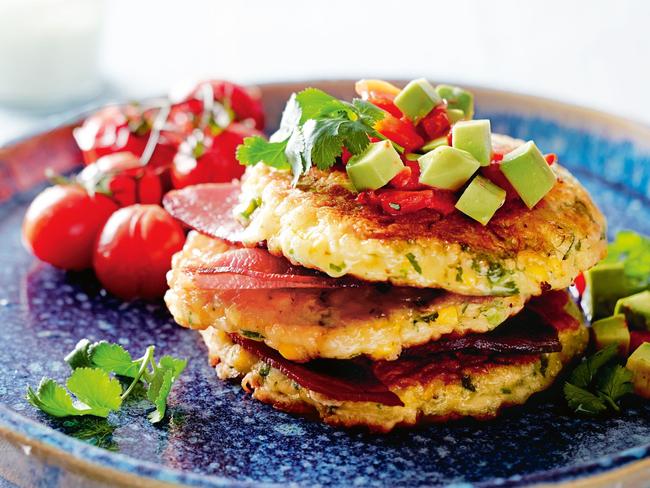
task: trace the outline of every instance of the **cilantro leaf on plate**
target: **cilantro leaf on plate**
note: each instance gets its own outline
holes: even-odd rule
[[[110,411],[119,409],[122,403],[122,389],[118,380],[110,377],[108,373],[100,369],[90,368],[77,368],[72,374],[66,383],[67,388],[82,402],[93,410],[91,414],[106,417]]]
[[[607,406],[601,398],[584,389],[567,382],[564,385],[563,391],[568,404],[571,409],[577,413],[582,413],[594,415],[602,413],[607,410]]]
[[[92,365],[89,356],[88,351],[91,344],[89,340],[84,338],[79,341],[74,348],[69,354],[65,356],[64,361],[73,369],[81,367],[89,367]]]
[[[111,411],[119,410],[124,400],[135,391],[142,391],[142,387],[148,387],[147,396],[157,409],[151,416],[152,422],[159,422],[165,415],[167,398],[174,382],[186,367],[188,361],[164,355],[157,364],[154,358],[155,346],[149,346],[142,357],[133,361],[131,354],[120,345],[103,341],[91,344],[86,338],[77,343],[75,349],[64,358],[73,370],[66,383],[68,390],[51,379],[43,378],[37,390],[27,387],[27,399],[31,405],[55,417],[91,415],[106,418]],[[118,375],[132,378],[132,382],[124,392],[118,379],[112,375]]]
[[[156,409],[149,414],[148,418],[153,423],[158,423],[163,419],[166,412],[166,400],[171,390],[173,373],[172,369],[164,368],[160,368],[155,373],[149,387],[147,394],[147,398],[155,405]]]
[[[160,360],[149,386],[147,397],[156,407],[155,411],[151,412],[148,419],[153,423],[159,423],[164,417],[166,412],[167,402],[167,398],[170,392],[173,383],[183,371],[187,364],[187,360],[181,360],[165,355]]]
[[[615,345],[611,345],[599,351],[585,359],[574,369],[569,378],[568,382],[580,388],[586,388],[591,384],[599,369],[616,358],[618,353],[617,346]]]
[[[124,349],[121,345],[102,341],[89,346],[88,355],[92,366],[97,367],[107,372],[116,374],[122,376],[133,378],[137,376],[140,366],[140,361],[133,361],[129,352]]]
[[[84,415],[91,413],[86,409],[82,409],[78,408],[73,404],[73,400],[67,390],[52,379],[48,378],[43,378],[35,392],[30,386],[27,390],[27,398],[30,404],[48,414],[57,417]]]
[[[615,411],[619,411],[620,408],[618,403],[622,397],[633,392],[632,377],[632,372],[621,365],[616,365],[604,368],[598,379],[598,392],[608,403]]]

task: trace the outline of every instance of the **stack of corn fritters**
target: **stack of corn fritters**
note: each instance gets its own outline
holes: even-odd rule
[[[562,166],[553,165],[558,181],[544,199],[531,210],[518,201],[508,202],[485,227],[457,212],[444,217],[434,212],[394,218],[370,206],[358,204],[345,172],[312,169],[293,187],[291,174],[260,164],[247,169],[232,215],[241,215],[253,200],[257,207],[246,220],[235,244],[219,239],[205,225],[197,225],[183,210],[183,201],[198,205],[191,188],[169,198],[166,205],[172,214],[199,230],[191,232],[183,250],[175,256],[165,300],[177,323],[200,331],[208,347],[210,359],[220,379],[238,379],[255,398],[285,411],[316,414],[327,423],[345,426],[365,426],[378,431],[388,431],[397,425],[412,425],[422,420],[442,420],[467,416],[489,419],[503,406],[524,403],[530,395],[549,386],[568,362],[583,352],[589,338],[579,311],[564,291],[578,274],[597,263],[605,253],[604,219],[580,184]],[[283,275],[289,284],[296,272],[276,275],[272,286],[220,285],[197,272],[211,263],[246,247],[287,259],[293,268],[304,267],[347,282],[341,286],[282,286]],[[522,142],[493,134],[494,151],[507,152]],[[248,273],[236,264],[227,267],[228,273]]]

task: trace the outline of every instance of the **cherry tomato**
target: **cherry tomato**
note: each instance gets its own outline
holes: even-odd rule
[[[425,209],[432,209],[444,215],[447,215],[453,212],[455,207],[455,196],[453,192],[449,191],[432,189],[413,191],[406,191],[387,189],[363,192],[358,195],[357,200],[360,203],[380,206],[384,212],[390,215],[402,215],[411,213]]]
[[[82,151],[84,162],[89,165],[105,155],[123,151],[130,152],[138,157],[142,155],[150,135],[153,121],[158,112],[158,108],[145,111],[136,105],[131,104],[123,106],[111,106],[103,108],[85,120],[82,126],[75,129],[73,133],[78,146]],[[161,167],[170,165],[176,150],[176,145],[173,140],[169,140],[162,135],[149,161],[150,166]]]
[[[442,105],[435,108],[426,116],[420,121],[418,126],[427,138],[429,140],[435,139],[444,136],[450,128],[450,122],[448,118],[446,109],[444,105]]]
[[[117,205],[108,197],[98,194],[91,196],[80,186],[71,184],[53,186],[46,189],[35,198],[28,209],[23,222],[22,232],[24,245],[38,258],[57,267],[68,270],[80,270],[88,268],[92,265],[93,246],[98,234],[112,213],[118,209]]]
[[[375,124],[375,129],[384,136],[404,148],[405,152],[411,152],[425,144],[423,138],[418,134],[414,125],[406,118],[400,119],[388,114]]]
[[[265,117],[261,99],[261,95],[256,88],[248,88],[223,80],[209,80],[200,83],[194,88],[189,96],[185,98],[185,102],[193,99],[201,101],[202,97],[203,85],[209,83],[212,89],[214,100],[220,102],[223,106],[232,111],[233,116],[233,120],[238,121],[252,120],[254,127],[259,130],[263,130],[265,123]],[[201,112],[202,110],[202,101],[201,103]]]
[[[163,193],[161,181],[159,175],[160,171],[147,166],[143,166],[138,158],[130,152],[120,152],[101,157],[95,162],[85,168],[77,177],[78,181],[90,191],[95,192],[105,193],[118,203],[122,207],[137,203],[150,204],[161,204]]]
[[[236,148],[247,137],[261,133],[240,123],[233,123],[214,136],[209,129],[206,133],[196,132],[181,145],[176,155],[172,169],[172,183],[175,188],[181,188],[195,184],[213,182],[229,182],[241,176],[245,169],[236,158]]]
[[[133,205],[119,210],[108,219],[97,240],[93,261],[95,272],[102,285],[110,292],[124,299],[142,298],[153,299],[162,297],[167,288],[165,275],[170,268],[173,254],[182,248],[185,236],[180,224],[158,205]]]

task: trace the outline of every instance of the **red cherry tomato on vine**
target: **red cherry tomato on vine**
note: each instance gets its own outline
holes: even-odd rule
[[[106,196],[98,194],[91,196],[79,185],[55,185],[46,189],[35,198],[28,209],[23,222],[22,232],[24,245],[38,258],[59,268],[70,270],[81,270],[91,267],[95,241],[104,224],[113,212],[118,209],[117,205]]]
[[[214,101],[217,101],[232,111],[234,121],[243,121],[248,119],[252,120],[255,128],[259,130],[263,130],[265,123],[265,118],[260,91],[254,87],[247,88],[228,81],[220,80],[208,80],[198,84],[184,101],[188,101],[192,99],[202,100],[203,92],[202,86],[207,83],[211,86]]]
[[[99,280],[106,289],[117,296],[129,300],[135,298],[153,299],[162,297],[167,288],[165,275],[170,268],[173,254],[181,249],[185,240],[185,235],[179,223],[170,216],[164,209],[156,205],[133,205],[118,210],[107,221],[97,240],[93,261],[95,272]]]
[[[247,137],[260,134],[259,132],[240,123],[231,123],[228,127],[213,137],[210,132],[192,135],[182,144],[174,160],[172,171],[172,183],[175,188],[181,188],[195,184],[213,182],[229,182],[241,176],[245,169],[236,158],[236,148]]]
[[[73,133],[78,146],[81,150],[86,164],[91,164],[103,156],[117,152],[130,152],[138,157],[142,156],[151,132],[151,126],[159,109],[153,109],[145,111],[139,106],[130,104],[122,106],[109,106],[102,109],[87,118],[81,126],[76,128]],[[176,150],[176,145],[173,140],[168,140],[163,133],[148,163],[154,167],[162,167],[170,165]]]
[[[137,203],[148,204],[161,204],[163,193],[161,181],[159,176],[160,170],[154,169],[148,166],[142,166],[141,161],[134,155],[125,151],[104,156],[85,168],[77,177],[79,182],[92,192],[105,192],[122,207]]]

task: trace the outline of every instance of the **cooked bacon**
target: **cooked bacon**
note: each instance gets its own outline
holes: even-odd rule
[[[183,270],[192,276],[197,287],[204,290],[259,289],[284,288],[323,288],[354,287],[363,286],[364,283],[349,277],[333,278],[321,272],[298,266],[293,266],[285,257],[274,256],[264,249],[256,248],[238,248],[220,254],[213,260],[196,267],[188,267]]]
[[[301,386],[340,401],[367,402],[374,402],[390,406],[403,406],[402,402],[396,394],[391,391],[374,377],[369,369],[353,361],[318,359],[305,364],[292,362],[284,358],[276,351],[267,346],[262,342],[246,339],[236,334],[231,334],[232,340],[273,367],[277,369]]]
[[[440,352],[467,350],[480,353],[524,353],[522,354],[557,352],[561,350],[561,346],[556,328],[549,323],[544,316],[527,308],[510,318],[491,332],[485,333],[448,336],[436,341],[407,349],[403,354],[410,357],[424,356]]]
[[[324,359],[313,360],[306,363],[296,363],[288,360],[262,342],[248,339],[231,333],[232,340],[280,371],[303,387],[340,401],[365,401],[381,403],[387,405],[403,405],[399,399],[388,387],[404,387],[429,381],[434,378],[455,382],[466,373],[485,373],[497,365],[524,364],[538,360],[541,353],[560,351],[561,347],[557,333],[570,322],[578,322],[561,308],[553,322],[549,322],[545,316],[531,309],[526,309],[491,332],[461,336],[449,336],[437,341],[405,350],[396,361],[372,361],[363,357],[346,360]],[[557,295],[550,295],[545,303],[552,304],[558,302]],[[543,296],[538,299],[537,305],[541,306],[545,301]]]
[[[163,206],[172,216],[187,226],[207,235],[225,240],[234,243],[240,242],[243,228],[233,215],[232,210],[236,204],[240,189],[239,183],[212,183],[192,186],[179,190],[170,191],[163,197]]]

